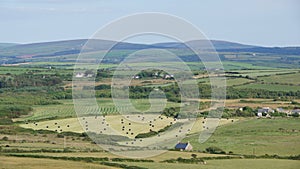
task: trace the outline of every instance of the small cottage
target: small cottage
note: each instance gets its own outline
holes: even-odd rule
[[[192,151],[193,148],[191,144],[189,142],[187,143],[180,143],[176,144],[175,149],[175,150],[186,151]]]
[[[295,109],[291,111],[291,114],[299,114],[300,116],[300,109]]]
[[[260,117],[268,115],[270,115],[270,113],[274,113],[275,111],[272,109],[268,107],[264,107],[260,109],[258,109],[257,116]]]

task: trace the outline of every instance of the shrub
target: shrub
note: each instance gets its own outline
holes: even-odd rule
[[[9,137],[5,136],[1,139],[4,141],[8,141],[8,138]]]
[[[206,147],[206,152],[213,154],[225,154],[227,153],[220,148],[216,147],[208,147],[207,149]]]
[[[154,136],[159,133],[155,131],[151,131],[147,133],[142,133],[138,134],[135,138],[145,138],[149,137]]]
[[[57,138],[64,138],[64,135],[62,134],[57,134]]]

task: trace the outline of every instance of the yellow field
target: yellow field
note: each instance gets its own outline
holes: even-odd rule
[[[72,132],[81,133],[89,131],[90,132],[113,135],[120,135],[125,136],[129,138],[133,138],[140,133],[146,133],[150,131],[157,131],[169,125],[172,125],[178,122],[186,123],[185,127],[181,127],[182,131],[187,131],[182,133],[187,133],[192,134],[196,133],[201,132],[205,124],[206,120],[202,118],[198,118],[194,123],[192,122],[190,123],[185,120],[175,120],[170,117],[154,115],[129,115],[125,117],[121,115],[99,116],[92,116],[76,118],[68,118],[64,119],[52,120],[37,122],[32,122],[25,124],[19,125],[24,128],[30,128],[36,130],[49,130],[59,132]],[[219,125],[231,123],[238,119],[220,119]],[[174,131],[169,132],[170,137],[174,135]]]
[[[203,127],[204,125],[205,127],[205,122],[207,121],[203,118],[199,118],[195,121],[194,125],[189,133],[190,134],[192,134],[197,133],[202,131]],[[240,119],[221,119],[219,122],[219,126],[221,125],[230,124],[239,120]]]
[[[151,130],[156,131],[162,129],[168,125],[177,123],[173,118],[169,118],[165,116],[161,116],[155,117],[158,115],[129,115],[125,117],[121,115],[112,115],[108,116],[92,116],[76,118],[68,118],[64,119],[52,120],[37,122],[32,122],[25,124],[19,125],[24,128],[30,128],[36,130],[48,130],[55,131],[59,133],[68,131],[73,132],[80,133],[88,131],[97,133],[106,134],[110,134],[121,135],[126,136],[130,138],[134,138],[137,134],[142,133],[147,133]]]

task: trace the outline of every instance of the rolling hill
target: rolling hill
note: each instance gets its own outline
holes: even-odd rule
[[[82,51],[81,50],[88,40],[86,39],[78,39],[74,40],[70,40],[47,42],[24,44],[0,43],[0,64],[7,64],[29,62],[57,61],[62,62],[71,62],[75,61],[76,55],[81,52],[95,52],[106,50],[112,45],[117,43],[116,42],[107,40],[97,40],[95,39],[89,40],[88,48]],[[299,67],[300,59],[298,56],[300,55],[300,47],[265,47],[249,45],[225,41],[212,40],[208,44],[206,40],[199,40],[195,41],[190,41],[185,43],[199,49],[211,49],[210,43],[214,46],[215,50],[219,53],[222,60],[226,60],[226,55],[247,55],[247,58],[241,58],[229,59],[229,61],[248,62],[256,62],[262,59],[261,63],[266,63],[261,55],[268,56],[268,60],[283,62],[289,64],[293,64]],[[169,49],[177,51],[181,50],[179,56],[183,58],[184,61],[199,61],[199,57],[189,51],[188,53],[187,46],[183,43],[177,42],[173,42],[149,44],[139,44],[124,42],[120,42],[112,49],[115,51],[121,51],[121,53],[115,52],[114,58],[112,57],[106,60],[109,64],[113,59],[115,64],[116,63],[122,60],[130,51],[153,48],[165,49]],[[255,57],[252,53],[259,54]],[[279,56],[282,60],[277,60]]]

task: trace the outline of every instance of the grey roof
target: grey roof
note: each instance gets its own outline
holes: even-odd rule
[[[291,111],[293,112],[291,113],[300,113],[300,109],[295,109]]]
[[[188,145],[188,143],[178,143],[175,147],[175,149],[185,149]]]

